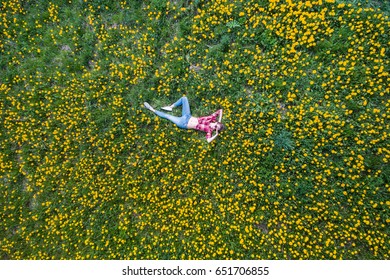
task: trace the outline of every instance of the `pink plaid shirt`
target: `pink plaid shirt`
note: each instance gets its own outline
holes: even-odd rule
[[[217,121],[217,116],[220,114],[221,110],[219,110],[217,111],[211,115],[203,117],[198,118],[198,124],[197,124],[195,129],[206,132],[206,139],[208,139],[212,137],[212,133],[214,129],[213,130],[210,126],[210,124]]]

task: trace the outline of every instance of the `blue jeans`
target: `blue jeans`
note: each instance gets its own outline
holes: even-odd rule
[[[191,115],[189,103],[187,97],[182,97],[172,105],[174,105],[174,107],[182,106],[182,116],[180,117],[173,116],[169,114],[159,111],[155,110],[155,114],[162,118],[166,119],[172,122],[178,126],[178,127],[183,129],[187,129],[188,122],[191,117]]]

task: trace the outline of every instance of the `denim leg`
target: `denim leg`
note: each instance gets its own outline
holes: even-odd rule
[[[182,121],[183,120],[179,117],[173,116],[169,114],[159,111],[158,112],[156,109],[155,114],[160,117],[168,120],[172,122],[178,126],[180,126]]]
[[[182,116],[190,116],[191,114],[189,102],[187,97],[183,97],[181,98],[182,100]]]
[[[182,97],[172,105],[175,107],[182,106],[182,116],[190,116],[191,114],[188,98],[186,97]]]

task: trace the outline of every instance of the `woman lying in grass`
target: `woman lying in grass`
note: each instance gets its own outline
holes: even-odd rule
[[[182,97],[172,105],[164,107],[162,107],[163,110],[170,111],[175,107],[182,106],[182,116],[180,117],[173,116],[160,111],[155,110],[149,103],[145,102],[144,105],[145,107],[160,117],[164,118],[169,120],[175,124],[180,128],[185,129],[193,129],[206,132],[206,138],[209,143],[215,139],[218,135],[218,132],[223,130],[226,127],[221,123],[222,117],[222,108],[209,116],[202,117],[196,118],[191,115],[189,103],[187,97]],[[216,133],[213,137],[212,135],[214,129]],[[217,119],[218,114],[219,115],[218,122]]]

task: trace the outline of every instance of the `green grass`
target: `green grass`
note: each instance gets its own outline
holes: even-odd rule
[[[0,63],[0,106],[1,112],[0,149],[0,251],[2,259],[389,259],[389,123],[389,3],[377,1],[302,1],[293,6],[286,1],[215,1],[59,1],[25,1],[10,0],[1,2]],[[172,103],[185,94],[189,97],[193,116],[207,115],[224,108],[223,121],[227,128],[214,142],[208,145],[202,132],[180,130],[167,121],[159,119],[141,106],[145,100],[158,108]],[[181,110],[176,108],[173,113],[179,115]]]

